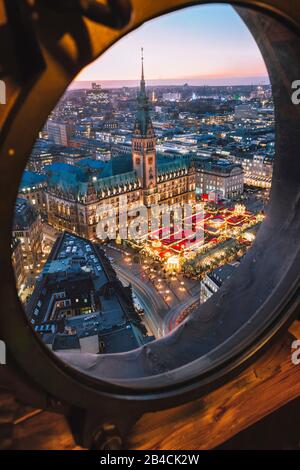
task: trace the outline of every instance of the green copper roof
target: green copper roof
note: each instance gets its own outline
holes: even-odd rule
[[[89,192],[94,192],[98,193],[109,190],[113,192],[113,190],[123,186],[127,186],[126,189],[129,190],[129,185],[135,184],[138,188],[138,179],[136,173],[133,171],[116,175],[104,176],[100,171],[100,174],[89,174],[82,168],[72,165],[57,163],[48,168],[48,187],[58,189],[62,192],[73,197],[74,199],[78,199],[87,196]]]
[[[101,179],[96,182],[92,183],[94,187],[97,192],[103,190],[117,188],[117,187],[131,184],[138,183],[136,172],[132,171],[132,172],[125,173]]]
[[[175,172],[182,170],[188,170],[190,165],[189,164],[188,160],[183,159],[179,159],[177,160],[165,163],[161,163],[161,161],[159,162],[158,167],[158,174],[159,176],[165,174]]]

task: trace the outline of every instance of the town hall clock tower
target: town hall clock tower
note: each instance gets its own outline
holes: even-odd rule
[[[149,104],[148,98],[146,93],[146,89],[144,75],[143,50],[142,48],[142,75],[140,84],[140,88],[137,99],[138,103],[138,107],[132,140],[132,148],[133,168],[136,172],[139,180],[144,192],[144,204],[148,207],[152,204],[156,204],[158,200],[157,189],[157,170],[156,147],[156,140],[150,115]]]

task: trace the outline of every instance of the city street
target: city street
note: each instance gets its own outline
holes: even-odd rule
[[[199,301],[200,296],[200,292],[198,292],[193,296],[189,296],[186,300],[186,301],[175,307],[170,310],[167,314],[164,319],[163,328],[163,336],[164,336],[169,333],[175,329],[177,325],[176,322],[177,319],[181,313],[189,308],[194,304]]]
[[[199,298],[200,286],[200,282],[188,279],[184,279],[181,274],[171,275],[165,273],[159,264],[148,258],[142,259],[133,250],[128,247],[124,247],[112,245],[105,247],[106,255],[110,258],[117,273],[121,280],[125,284],[131,284],[134,292],[145,310],[144,322],[156,338],[163,336],[174,327],[175,321],[180,313]]]

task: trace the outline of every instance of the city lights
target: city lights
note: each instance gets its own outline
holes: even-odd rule
[[[214,293],[250,248],[264,218],[272,172],[274,153],[274,120],[270,86],[241,86],[215,89],[184,85],[176,87],[146,87],[143,55],[141,61],[141,80],[138,88],[118,88],[105,90],[96,82],[84,93],[68,93],[51,115],[33,149],[19,190],[13,232],[13,261],[19,295],[24,304],[29,322],[53,351],[74,350],[99,354],[121,352],[125,348],[134,349],[160,336],[180,323]]]

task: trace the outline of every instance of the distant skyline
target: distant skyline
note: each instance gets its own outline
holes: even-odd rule
[[[144,47],[145,63],[145,74],[148,85],[180,85],[186,83],[197,85],[232,85],[263,84],[269,83],[267,70],[257,44],[246,26],[231,6],[225,5],[206,5],[190,7],[150,21],[136,30],[130,33],[113,46],[98,59],[83,70],[76,78],[70,88],[79,88],[87,84],[78,83],[97,81],[109,88],[116,87],[137,85],[140,75],[140,48]]]

